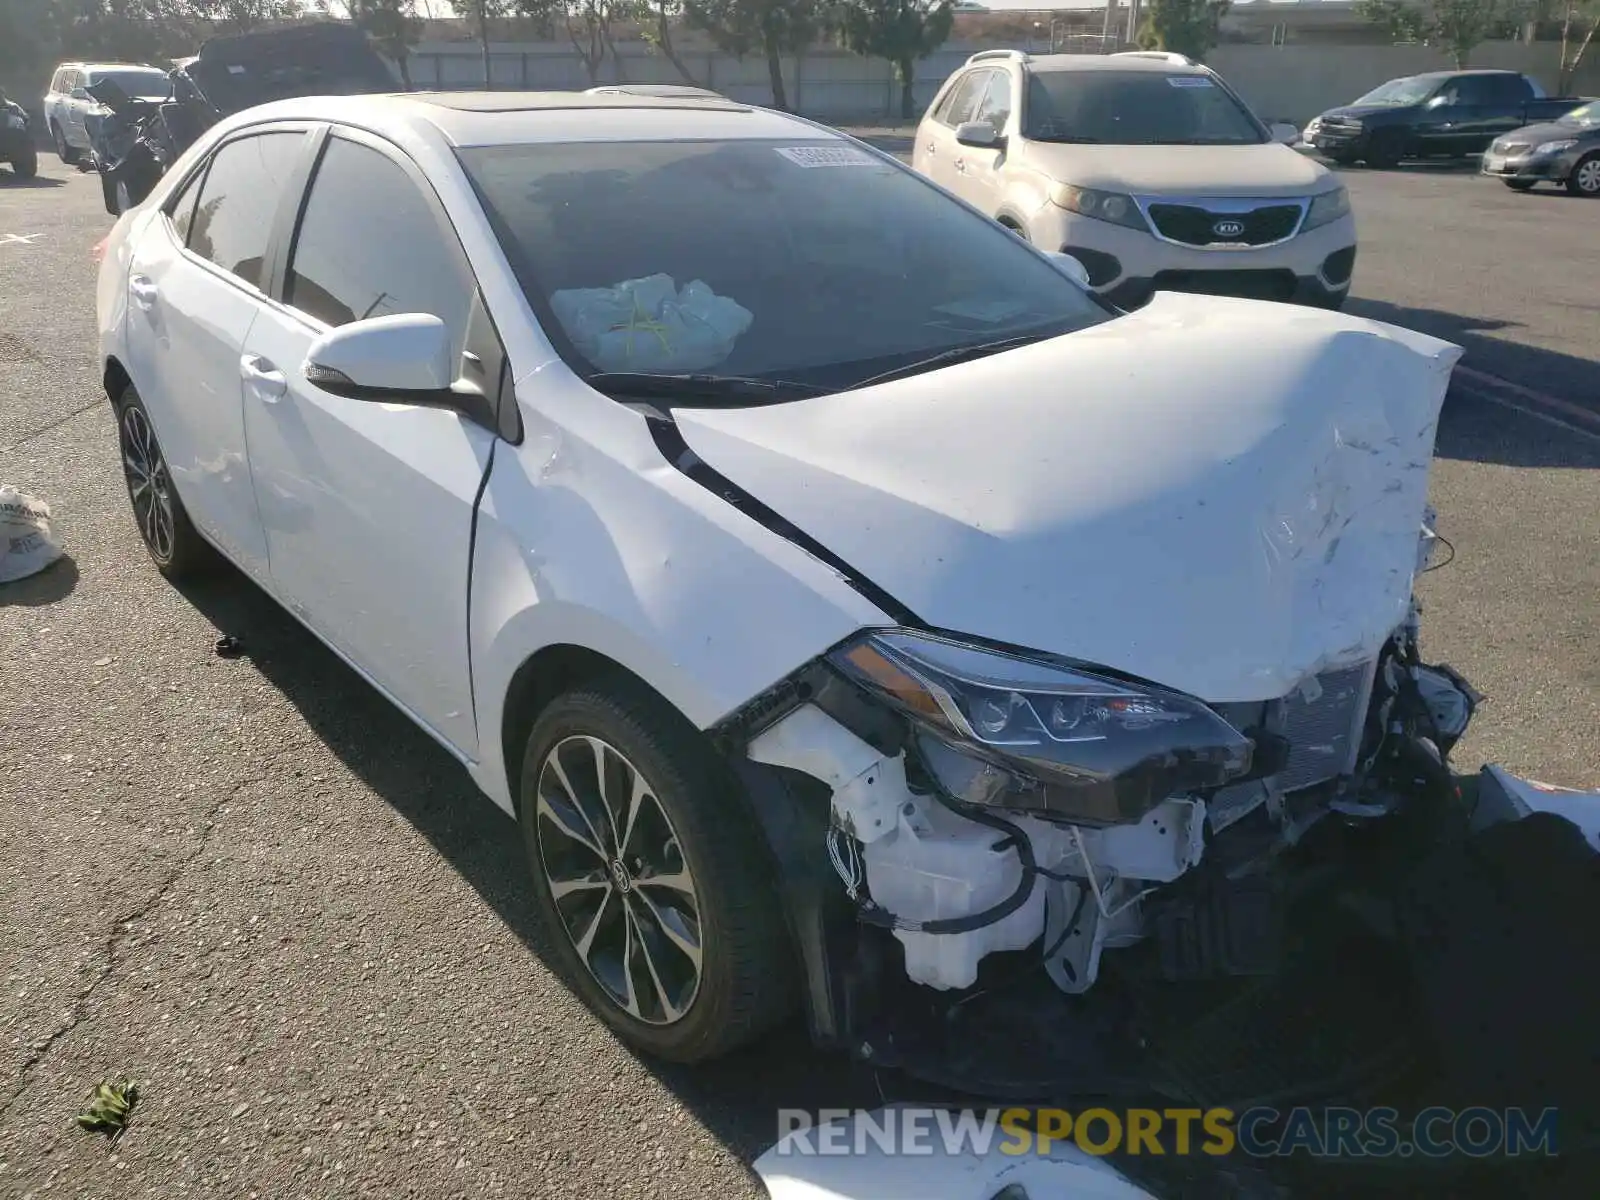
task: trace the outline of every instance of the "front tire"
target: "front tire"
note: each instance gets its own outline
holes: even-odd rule
[[[57,156],[64,165],[75,165],[78,161],[80,152],[68,144],[59,123],[52,122],[51,131]]]
[[[560,696],[541,714],[527,740],[520,783],[520,820],[532,874],[541,936],[566,984],[629,1046],[659,1058],[692,1064],[721,1056],[763,1034],[790,1013],[795,993],[795,962],[767,854],[730,776],[701,732],[643,685],[619,673]]]
[[[1366,164],[1375,169],[1393,169],[1400,165],[1404,147],[1401,137],[1393,133],[1381,132],[1372,136],[1369,147],[1365,154]]]
[[[1566,182],[1566,186],[1570,194],[1587,198],[1600,198],[1600,153],[1591,153],[1576,164]]]
[[[124,389],[116,404],[119,446],[134,519],[148,553],[163,576],[174,581],[201,573],[216,563],[216,551],[197,533],[174,487],[169,468],[141,398],[131,384]]]
[[[1517,192],[1525,192],[1531,190],[1535,185],[1535,181],[1519,179],[1505,179],[1503,181],[1506,187]]]

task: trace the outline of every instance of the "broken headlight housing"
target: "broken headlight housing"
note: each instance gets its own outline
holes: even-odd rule
[[[912,721],[922,764],[944,790],[958,801],[1026,810],[1076,824],[1104,826],[1138,821],[1170,795],[1221,786],[1249,771],[1254,743],[1200,701],[1156,686],[1113,679],[1068,664],[1021,656],[922,633],[891,631],[868,634],[845,645],[829,657],[836,670]]]

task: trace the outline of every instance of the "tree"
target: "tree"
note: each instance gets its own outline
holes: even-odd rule
[[[523,4],[513,5],[512,0],[463,0],[461,8],[468,13],[480,44],[485,90],[493,90],[490,47],[492,38],[491,21],[505,19],[515,6],[519,12]]]
[[[366,33],[378,51],[397,65],[405,90],[411,90],[412,84],[409,69],[409,53],[421,38],[423,23],[415,14],[415,0],[348,0],[348,9],[351,20]]]
[[[1557,86],[1558,95],[1570,92],[1575,74],[1600,27],[1600,0],[1566,0],[1562,28]],[[1576,22],[1580,30],[1585,19],[1588,25],[1575,49],[1572,48]]]
[[[901,116],[908,119],[914,115],[915,63],[939,48],[949,37],[953,22],[953,0],[844,0],[836,10],[835,17],[842,42],[851,51],[865,57],[883,58],[891,63],[901,88]]]
[[[634,6],[630,0],[557,0],[569,40],[582,61],[591,84],[598,83],[600,67],[608,53],[612,57],[617,83],[624,79],[621,59],[613,38],[613,25],[634,15]]]
[[[701,86],[699,81],[679,55],[672,40],[671,25],[674,18],[683,15],[683,0],[639,0],[639,12],[637,16],[641,35],[653,51],[661,53],[673,66],[685,82],[693,86]]]
[[[1457,69],[1466,68],[1473,49],[1492,35],[1514,28],[1531,7],[1527,0],[1359,0],[1356,11],[1366,19],[1384,28],[1394,37],[1438,46],[1448,54]]]
[[[797,54],[813,43],[825,23],[821,0],[684,0],[685,16],[689,24],[706,32],[720,49],[740,59],[757,49],[765,56],[768,67],[774,107],[787,112],[788,104],[782,72],[783,54]]]
[[[300,15],[303,10],[300,0],[188,0],[188,6],[202,19],[212,22],[225,33],[247,33]]]
[[[1231,0],[1149,0],[1145,16],[1136,33],[1136,42],[1142,49],[1175,52],[1200,62],[1218,43],[1220,20],[1231,9]]]

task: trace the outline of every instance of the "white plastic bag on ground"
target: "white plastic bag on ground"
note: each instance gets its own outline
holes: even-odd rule
[[[752,325],[754,315],[732,300],[716,294],[708,285],[696,279],[679,290],[671,276],[659,274],[603,288],[562,290],[550,297],[555,313],[579,351],[603,371],[698,371],[717,365],[729,356],[738,337]]]
[[[52,534],[50,526],[50,509],[48,504],[9,485],[0,487],[0,584],[16,581],[38,573],[61,557],[63,552]]]

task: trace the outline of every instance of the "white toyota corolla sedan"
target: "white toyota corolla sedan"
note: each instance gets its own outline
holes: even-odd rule
[[[855,1046],[912,1011],[957,1025],[998,992],[989,963],[1021,963],[1061,1004],[1029,1009],[1056,1031],[1085,1012],[1103,954],[1155,953],[1216,972],[1203,922],[1261,897],[1229,890],[1246,862],[1276,863],[1331,806],[1377,821],[1397,807],[1379,750],[1424,728],[1395,695],[1427,697],[1428,745],[1445,752],[1472,706],[1455,677],[1416,659],[1412,579],[1425,557],[1424,516],[1432,439],[1457,347],[1367,320],[1264,303],[1165,294],[1130,316],[1088,295],[1074,264],[1043,254],[883,153],[808,121],[717,99],[502,93],[304,99],[252,109],[212,128],[107,239],[97,287],[101,356],[138,528],[159,570],[174,578],[222,556],[272,595],[458,759],[492,800],[520,820],[546,932],[568,982],[632,1046],[684,1061],[723,1053],[802,1006],[819,1043]],[[1203,905],[1179,885],[1224,861]]]

